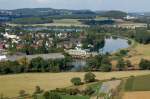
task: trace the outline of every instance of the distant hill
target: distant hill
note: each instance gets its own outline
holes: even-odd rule
[[[21,9],[7,10],[0,10],[0,21],[11,21],[17,18],[35,18],[33,17],[48,18],[46,17],[54,19],[67,18],[85,19],[90,19],[94,18],[98,15],[99,16],[111,18],[122,18],[126,16],[127,14],[126,12],[113,10],[114,11],[99,11],[83,10],[75,10],[61,9],[45,8],[25,8]],[[130,14],[132,14],[131,12]]]
[[[16,18],[21,18],[36,17],[47,17],[56,18],[54,17],[59,18],[63,17],[70,18],[91,18],[97,14],[93,11],[87,10],[74,10],[60,9],[44,8],[24,8],[22,9],[6,10],[0,10],[0,21],[9,21]]]
[[[111,18],[122,18],[128,15],[127,14],[127,13],[122,11],[118,11],[112,10],[113,11],[108,11],[101,13],[101,16]]]

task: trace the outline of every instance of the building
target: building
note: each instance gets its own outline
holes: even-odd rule
[[[7,60],[7,59],[6,55],[0,55],[0,61],[4,61]]]
[[[5,44],[1,43],[0,44],[0,51],[3,50],[4,50],[5,46]]]
[[[124,19],[129,20],[137,19],[137,18],[133,16],[127,15],[128,16],[124,17]]]
[[[71,50],[67,50],[67,53],[72,56],[75,57],[87,57],[88,53],[84,50],[80,49],[69,49]]]
[[[2,35],[8,39],[18,39],[20,38],[16,35],[11,35],[6,32],[6,33]]]

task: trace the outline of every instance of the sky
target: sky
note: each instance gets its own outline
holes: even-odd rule
[[[77,10],[82,9],[99,10],[121,10],[129,12],[137,12],[150,11],[150,0],[0,0],[0,9],[9,9],[26,8],[49,8],[66,9],[73,9]]]

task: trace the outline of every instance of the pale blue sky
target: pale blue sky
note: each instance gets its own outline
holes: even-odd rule
[[[150,0],[0,0],[0,9],[8,9],[25,8],[31,8],[44,7],[48,7],[62,9],[83,9],[100,10],[122,10],[131,12],[132,11],[139,11],[137,12],[146,11],[150,11]]]

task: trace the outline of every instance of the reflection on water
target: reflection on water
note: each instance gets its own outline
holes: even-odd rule
[[[72,65],[75,67],[73,68],[72,69],[71,71],[80,71],[85,65],[86,67],[86,60],[78,59],[74,59],[72,63]]]
[[[109,38],[105,39],[105,45],[101,50],[100,48],[100,52],[104,53],[108,52],[111,53],[116,51],[120,49],[128,48],[129,47],[128,40],[124,39],[118,38],[115,39],[111,37],[112,38]]]

